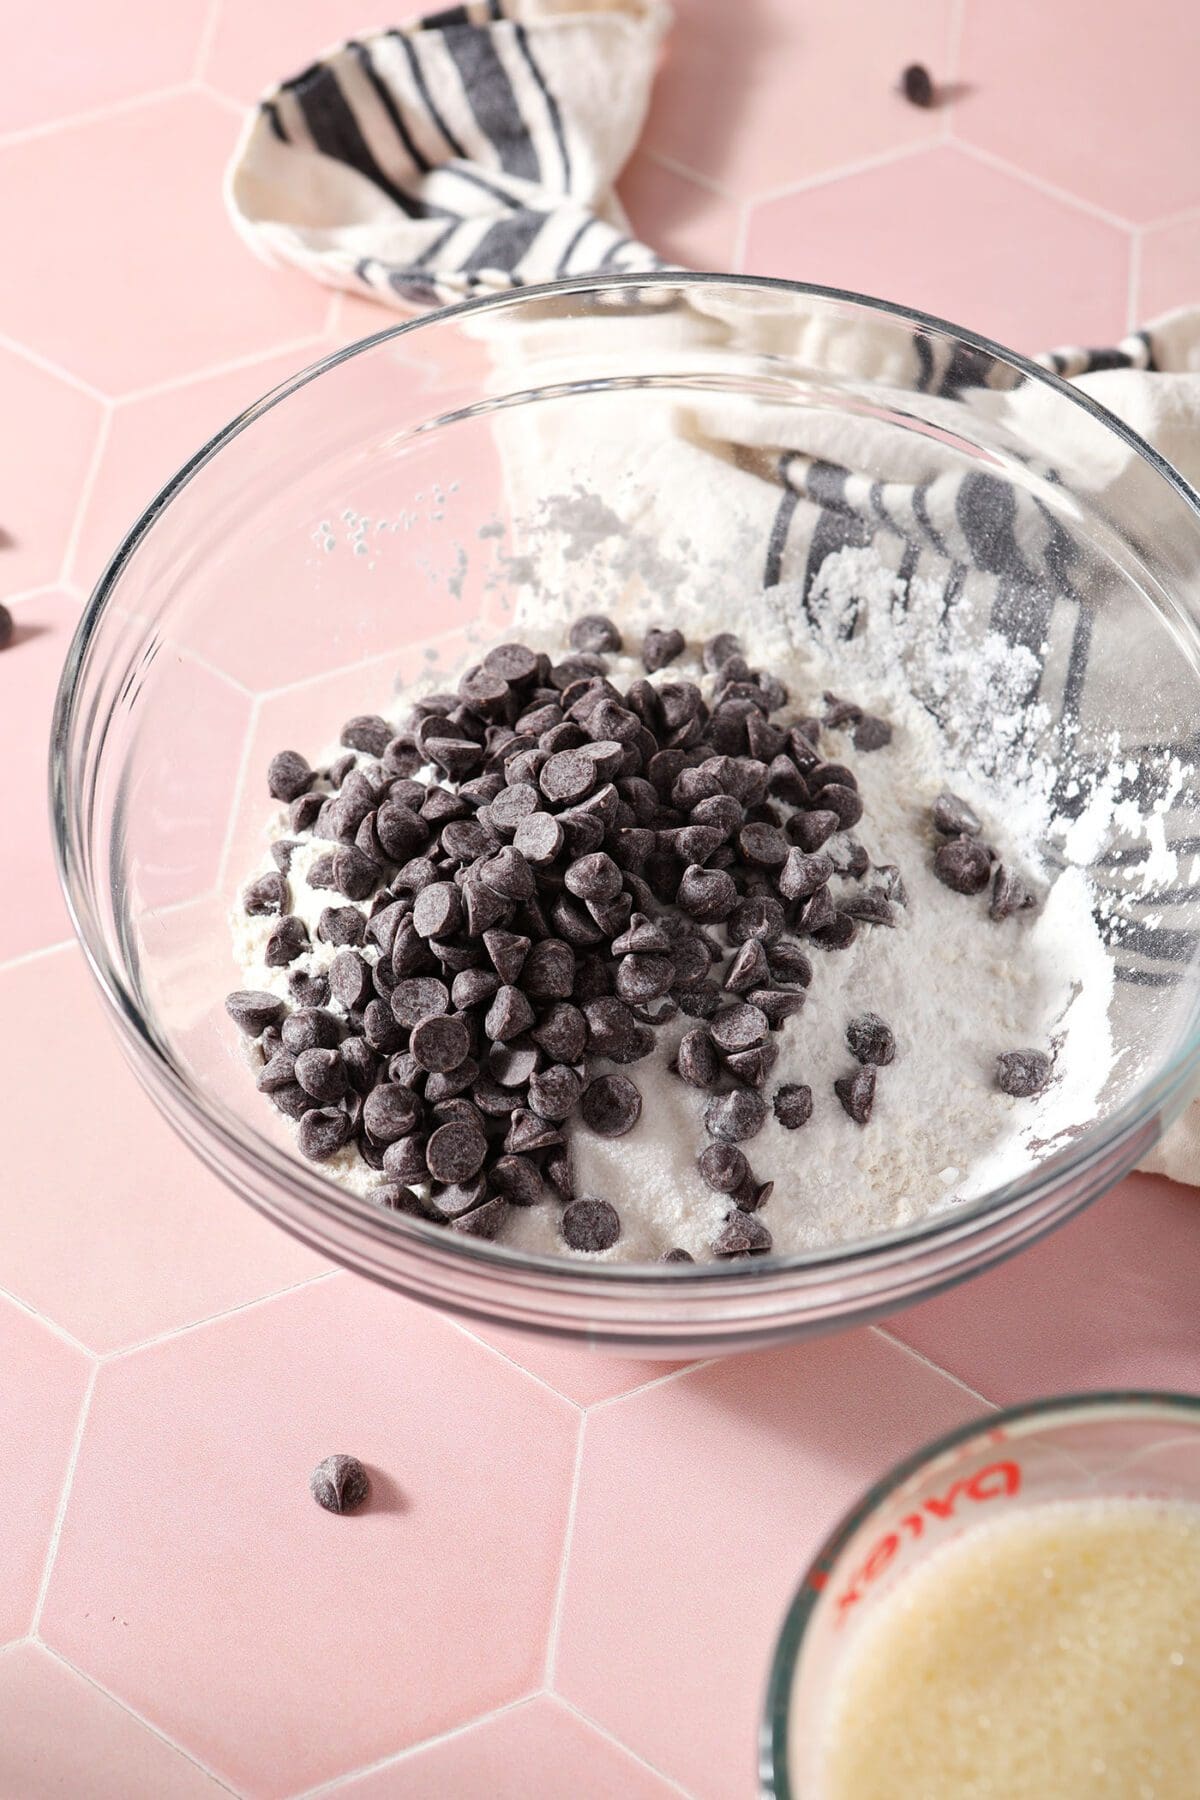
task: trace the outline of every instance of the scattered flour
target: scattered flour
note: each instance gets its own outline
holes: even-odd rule
[[[761,1213],[780,1255],[813,1250],[894,1230],[1002,1187],[1091,1121],[1114,1059],[1108,1021],[1113,975],[1093,917],[1093,893],[1081,868],[1043,865],[1042,849],[1053,832],[1054,772],[1038,751],[1047,720],[1026,701],[1034,658],[997,635],[957,639],[954,622],[932,617],[933,596],[904,588],[869,549],[838,552],[822,568],[804,609],[786,586],[755,597],[752,612],[678,595],[665,607],[660,586],[631,577],[620,622],[634,644],[646,622],[678,622],[693,649],[715,630],[737,628],[749,661],[782,677],[796,715],[816,709],[829,688],[890,719],[893,744],[874,754],[857,753],[841,733],[826,734],[827,754],[856,768],[866,811],[854,832],[875,862],[898,864],[910,899],[895,929],[864,927],[848,951],[811,949],[814,973],[805,1008],[778,1032],[781,1054],[765,1091],[800,1081],[814,1091],[814,1116],[797,1132],[769,1122],[745,1148],[758,1179],[776,1184]],[[672,1075],[668,1062],[690,1018],[659,1030],[655,1052],[628,1071],[643,1093],[642,1119],[626,1137],[605,1141],[578,1125],[570,1132],[578,1192],[604,1194],[622,1213],[622,1238],[597,1260],[646,1261],[675,1246],[704,1262],[730,1202],[706,1187],[697,1171],[704,1097]],[[928,805],[945,785],[971,799],[984,818],[988,841],[1040,889],[1037,913],[993,923],[984,896],[972,900],[947,890],[933,875]],[[865,1128],[851,1123],[834,1096],[833,1081],[856,1067],[845,1045],[845,1025],[865,1009],[879,1013],[896,1032],[896,1061],[880,1072],[873,1115]],[[1010,1099],[993,1086],[994,1058],[1004,1049],[1051,1048],[1055,1081],[1037,1101]],[[336,952],[316,939],[316,922],[333,895],[307,887],[303,873],[329,844],[313,840],[296,849],[290,877],[294,909],[310,928],[313,951],[292,967],[319,971]],[[287,971],[268,969],[263,956],[272,922],[234,908],[235,950],[248,986],[287,995]],[[571,607],[534,588],[506,633],[560,654]],[[555,1204],[513,1210],[502,1242],[525,1252],[562,1253]],[[1066,863],[1081,862],[1117,807],[1118,771],[1111,786],[1092,795],[1066,833]],[[362,1194],[381,1180],[350,1147],[322,1168]],[[619,539],[615,515],[591,514],[581,526],[584,545]],[[629,656],[613,659],[613,679],[626,683],[645,673]],[[654,679],[702,678],[697,663],[681,659]],[[267,841],[289,833],[282,811],[268,821]],[[1152,851],[1161,869],[1169,852],[1155,833]],[[404,717],[411,693],[396,702],[390,716]]]

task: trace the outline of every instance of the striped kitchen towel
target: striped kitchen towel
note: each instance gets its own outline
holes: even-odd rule
[[[247,123],[227,177],[226,197],[234,222],[251,247],[268,261],[293,264],[330,285],[368,294],[400,309],[418,310],[524,284],[603,270],[650,270],[664,266],[654,252],[633,237],[612,185],[641,133],[659,46],[671,16],[659,0],[471,0],[399,28],[375,32],[340,45],[266,95]]]

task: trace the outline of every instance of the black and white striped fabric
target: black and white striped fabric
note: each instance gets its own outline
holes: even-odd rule
[[[656,254],[633,237],[612,186],[641,132],[659,45],[671,15],[659,0],[610,0],[584,11],[577,0],[471,0],[410,24],[348,41],[266,95],[248,123],[227,178],[227,201],[238,230],[266,260],[290,263],[332,285],[368,294],[402,310],[418,310],[512,287],[597,271],[650,271],[663,266]]]

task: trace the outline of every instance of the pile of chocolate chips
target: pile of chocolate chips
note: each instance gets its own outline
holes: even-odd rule
[[[496,647],[449,692],[421,698],[400,735],[379,716],[350,719],[341,736],[347,753],[319,777],[298,752],[282,751],[269,765],[270,793],[288,805],[291,829],[329,841],[305,879],[331,892],[317,935],[337,949],[327,974],[291,974],[292,1010],[266,992],[235,992],[225,1002],[233,1019],[262,1049],[258,1085],[298,1126],[301,1152],[322,1161],[349,1143],[386,1178],[371,1195],[379,1203],[485,1238],[500,1232],[509,1208],[556,1197],[566,1246],[600,1252],[618,1240],[621,1220],[609,1200],[576,1196],[564,1128],[570,1120],[614,1138],[637,1123],[643,1101],[633,1078],[595,1065],[632,1066],[653,1050],[656,1028],[682,1011],[697,1023],[682,1036],[675,1065],[679,1078],[708,1091],[703,1179],[732,1203],[712,1250],[724,1258],[768,1251],[771,1236],[755,1213],[770,1190],[755,1180],[741,1146],[762,1128],[779,1027],[802,1007],[813,970],[800,940],[834,951],[852,943],[861,925],[891,926],[905,891],[894,865],[875,868],[849,831],[863,815],[854,772],[819,751],[822,725],[845,727],[863,752],[888,743],[889,725],[828,694],[824,716],[775,723],[789,696],[777,678],[747,666],[736,638],[723,633],[703,645],[703,666],[715,679],[711,702],[695,682],[635,680],[623,693],[608,679],[606,657],[623,649],[616,625],[596,614],[575,622],[561,663],[514,642]],[[287,967],[311,949],[305,924],[289,910],[293,838],[272,845],[277,870],[254,881],[242,897],[248,912],[276,916],[266,961]],[[848,1116],[867,1122],[877,1069],[895,1052],[887,1026],[869,1014],[846,1034],[858,1070],[834,1085]],[[662,670],[685,649],[678,631],[654,629],[641,645],[646,673]],[[774,1114],[791,1129],[811,1116],[811,1091],[792,1084],[774,1092]],[[860,883],[836,901],[829,884],[834,873]]]

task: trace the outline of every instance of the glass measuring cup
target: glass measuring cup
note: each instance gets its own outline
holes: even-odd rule
[[[898,1466],[847,1515],[815,1556],[785,1617],[772,1666],[760,1742],[760,1777],[763,1794],[774,1800],[816,1800],[831,1693],[864,1625],[904,1577],[949,1543],[999,1518],[1051,1501],[1129,1498],[1200,1502],[1200,1397],[1150,1392],[1111,1392],[1048,1399],[985,1417],[939,1440]]]

